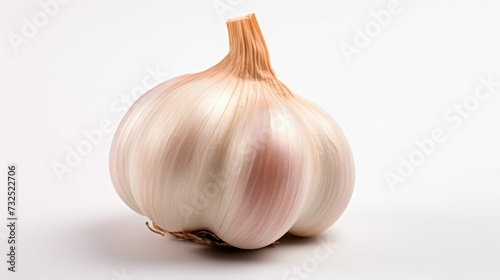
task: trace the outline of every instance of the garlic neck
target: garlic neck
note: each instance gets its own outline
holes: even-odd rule
[[[227,25],[229,36],[230,49],[228,54],[219,65],[229,71],[233,74],[240,77],[250,79],[264,80],[265,79],[274,78],[275,74],[270,65],[270,61],[267,47],[254,14],[237,18],[227,21]]]

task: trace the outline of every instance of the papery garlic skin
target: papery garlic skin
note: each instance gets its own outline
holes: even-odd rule
[[[287,232],[303,236],[314,235],[330,227],[344,211],[350,199],[354,183],[354,166],[350,148],[340,128],[324,111],[306,100],[295,95],[276,78],[270,65],[266,46],[254,15],[227,21],[230,39],[230,52],[220,63],[203,72],[181,76],[160,84],[142,96],[129,110],[120,124],[113,140],[110,156],[110,171],[113,184],[118,194],[130,208],[147,217],[160,227],[172,232],[187,232],[207,229],[231,246],[246,249],[254,249],[264,247],[276,241]]]

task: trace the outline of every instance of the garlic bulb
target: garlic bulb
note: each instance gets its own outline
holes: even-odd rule
[[[327,114],[315,105],[295,95],[277,79],[271,67],[265,42],[254,14],[227,21],[231,51],[220,63],[203,72],[176,77],[157,86],[137,100],[123,118],[113,139],[110,156],[110,171],[113,184],[119,196],[129,207],[153,221],[155,228],[174,233],[188,233],[202,230],[209,232],[231,246],[246,249],[257,249],[271,244],[287,233],[302,236],[315,235],[330,227],[344,211],[350,199],[354,183],[354,166],[350,147],[340,128]]]

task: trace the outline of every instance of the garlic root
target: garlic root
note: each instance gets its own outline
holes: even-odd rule
[[[146,226],[154,233],[158,234],[165,237],[165,234],[169,234],[178,240],[196,242],[194,243],[219,247],[233,247],[222,240],[210,231],[202,230],[194,232],[170,232],[164,229],[153,223],[150,226],[149,222],[145,222]],[[279,241],[275,241],[275,242],[269,245],[275,245],[279,243]]]

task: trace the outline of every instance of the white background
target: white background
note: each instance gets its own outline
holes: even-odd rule
[[[446,121],[443,116],[455,105],[471,99],[481,76],[500,82],[500,5],[498,1],[401,0],[398,13],[356,53],[348,58],[339,47],[343,44],[355,45],[356,28],[363,29],[375,20],[371,13],[386,9],[389,1],[231,1],[227,0],[169,1],[72,1],[63,5],[30,37],[18,45],[9,42],[14,33],[21,37],[26,17],[30,22],[43,11],[38,0],[10,1],[0,0],[0,168],[4,187],[0,192],[1,279],[313,279],[382,279],[491,280],[500,278],[500,87],[496,86],[490,96],[478,102],[461,123]],[[273,66],[279,78],[296,93],[319,104],[331,114],[342,127],[351,144],[356,164],[356,186],[350,205],[339,221],[321,236],[307,239],[285,238],[279,245],[255,251],[219,250],[155,235],[145,228],[146,219],[129,210],[113,191],[108,172],[108,154],[113,132],[107,132],[85,157],[59,180],[52,167],[55,163],[66,164],[67,149],[74,149],[86,139],[83,132],[98,129],[100,122],[110,120],[115,128],[123,114],[116,106],[124,106],[122,99],[130,98],[154,68],[160,70],[163,80],[186,73],[202,71],[218,62],[229,49],[224,19],[255,12],[269,48]],[[18,165],[18,273],[8,272],[6,262],[6,172],[10,162]],[[389,171],[397,175],[399,162],[418,149],[415,141],[430,137],[434,129],[443,129],[446,138],[392,189],[384,177]],[[329,238],[336,248],[327,252],[319,242]],[[213,5],[224,5],[229,10],[218,12]],[[292,274],[294,265],[305,274]],[[321,252],[321,261],[315,254]]]

